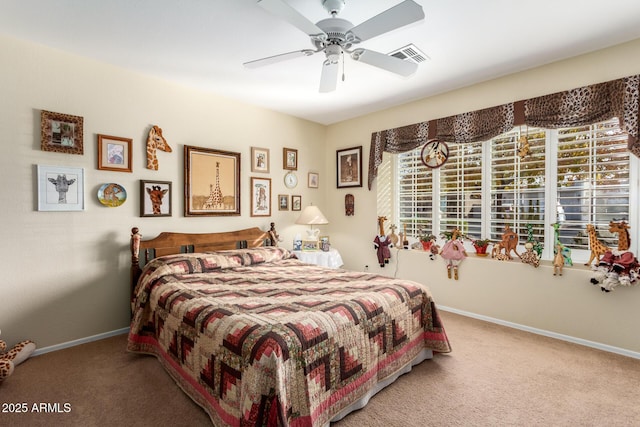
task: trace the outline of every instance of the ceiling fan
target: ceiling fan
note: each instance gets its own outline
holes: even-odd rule
[[[325,53],[327,59],[323,62],[319,92],[330,92],[336,89],[339,71],[339,61],[342,54],[347,53],[355,60],[407,77],[417,72],[417,64],[385,54],[355,46],[362,42],[385,33],[418,21],[425,17],[422,7],[413,0],[406,0],[356,26],[347,20],[336,17],[345,5],[345,0],[322,0],[322,5],[331,16],[314,24],[283,0],[258,0],[258,4],[267,11],[284,19],[308,35],[315,49],[304,49],[271,56],[243,63],[246,68],[255,68],[302,56],[309,56],[321,52]]]

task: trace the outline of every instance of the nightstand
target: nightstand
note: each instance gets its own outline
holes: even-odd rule
[[[305,263],[337,269],[343,265],[343,261],[339,252],[337,249],[332,248],[328,251],[315,250],[307,251],[291,251],[299,260]]]

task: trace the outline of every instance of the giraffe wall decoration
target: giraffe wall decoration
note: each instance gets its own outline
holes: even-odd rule
[[[210,192],[209,196],[203,205],[201,209],[215,209],[224,206],[224,198],[220,186],[219,172],[220,166],[220,162],[216,162],[216,173],[215,188],[213,184],[210,184]]]
[[[152,215],[161,215],[161,209],[163,198],[169,190],[164,188],[164,190],[158,185],[154,185],[150,188],[145,188],[150,198],[152,205]]]
[[[75,183],[76,179],[67,179],[66,174],[59,174],[56,179],[48,178],[49,182],[51,182],[55,187],[58,194],[58,204],[66,204],[67,200],[66,196],[70,186]]]
[[[162,129],[156,125],[153,125],[149,132],[146,145],[147,150],[147,168],[153,170],[158,170],[158,160],[156,155],[156,151],[159,150],[167,152],[172,152],[171,148],[162,134]]]

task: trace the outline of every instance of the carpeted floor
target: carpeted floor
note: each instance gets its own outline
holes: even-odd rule
[[[453,348],[453,352],[422,363],[371,399],[368,406],[333,425],[337,427],[456,426],[640,426],[640,361],[440,311]],[[15,373],[0,385],[0,425],[29,426],[211,426],[209,417],[180,390],[154,357],[130,354],[125,351],[126,335],[115,337],[31,358],[17,368]],[[8,413],[26,407],[26,413]]]

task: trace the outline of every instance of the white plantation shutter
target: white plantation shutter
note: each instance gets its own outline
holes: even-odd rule
[[[421,228],[425,234],[438,234],[437,230],[433,230],[433,171],[423,165],[420,155],[422,147],[397,155],[397,190],[399,231],[403,231],[406,224],[406,231],[409,236],[417,237]]]
[[[481,218],[482,196],[482,141],[477,143],[449,144],[449,160],[439,169],[440,177],[439,195],[440,205],[440,232],[451,231],[454,227],[465,233],[480,239],[482,223]]]
[[[561,212],[557,221],[561,223],[560,234],[562,243],[570,247],[580,249],[588,249],[588,240],[586,236],[586,224],[594,224],[601,240],[610,246],[616,247],[617,237],[608,232],[609,222],[615,220],[630,220],[630,169],[629,165],[630,155],[627,149],[627,139],[620,129],[616,118],[608,121],[592,125],[558,130],[557,135],[557,188],[558,206]]]
[[[546,135],[544,130],[522,127],[495,138],[491,142],[491,191],[490,240],[500,240],[502,233],[507,225],[520,236],[520,242],[526,241],[528,233],[527,224],[531,224],[534,238],[544,245],[545,182],[546,183],[545,155]],[[523,158],[519,157],[520,137],[527,137],[530,153]]]

